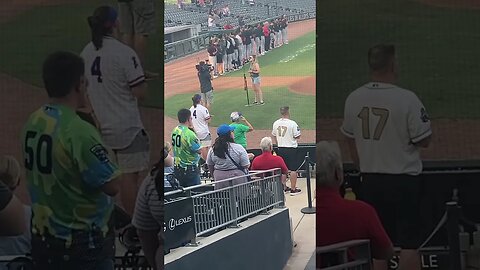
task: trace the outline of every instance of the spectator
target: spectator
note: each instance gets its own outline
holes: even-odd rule
[[[214,19],[213,14],[209,14],[208,16],[208,20],[207,22],[208,26],[208,30],[211,31],[213,31],[215,27]]]
[[[31,211],[31,207],[23,204],[23,210],[25,221],[23,225],[26,229],[24,233],[18,236],[0,237],[0,256],[6,256],[19,255],[24,256],[30,253],[31,249],[31,233],[30,229]],[[16,159],[10,156],[4,156],[0,158],[0,182],[7,187],[13,193],[20,183],[20,166]],[[0,270],[7,270],[6,264],[0,264]]]
[[[377,259],[386,260],[390,259],[393,255],[393,247],[391,242],[384,229],[374,208],[363,202],[343,199],[340,195],[339,189],[343,182],[343,171],[340,150],[336,142],[329,142],[323,141],[318,143],[316,148],[317,168],[317,174],[316,178],[317,184],[317,200],[316,227],[317,225],[316,242],[317,246],[324,246],[346,241],[366,239],[370,240],[370,244],[373,258]],[[317,267],[325,266],[317,259]]]
[[[211,116],[208,109],[201,104],[203,97],[199,94],[195,94],[192,98],[193,105],[190,109],[192,116],[192,122],[194,130],[196,134],[200,141],[201,148],[200,151],[202,159],[206,160],[207,155],[210,145],[211,147],[212,138],[209,129],[208,125],[211,119]]]
[[[265,40],[264,42],[265,48],[265,52],[268,52],[270,50],[271,40],[270,31],[270,27],[268,22],[265,22],[263,26],[263,35]]]
[[[177,115],[179,124],[172,132],[172,141],[174,156],[174,173],[175,177],[183,187],[193,186],[200,184],[200,171],[198,165],[201,145],[194,131],[192,131],[193,127],[191,111],[187,109],[180,109]]]
[[[240,28],[242,28],[245,24],[243,17],[244,16],[239,15],[238,18],[238,23]]]
[[[32,204],[32,258],[36,269],[90,269],[95,267],[114,270],[115,237],[111,219],[114,207],[113,198],[119,191],[118,179],[121,173],[116,164],[111,162],[108,151],[102,141],[101,136],[95,127],[80,118],[75,111],[85,105],[86,92],[85,65],[82,59],[74,54],[66,52],[57,52],[48,56],[43,65],[43,77],[45,88],[49,97],[49,102],[31,114],[24,126],[21,139],[24,143],[24,154],[27,184]],[[51,153],[46,150],[41,153],[39,149],[52,149]],[[39,162],[48,157],[48,161]],[[36,154],[44,153],[41,157]]]
[[[207,48],[208,56],[210,65],[212,65],[213,69],[213,78],[217,78],[218,77],[217,60],[218,48],[216,38],[211,38],[213,39],[210,39],[209,45]]]
[[[182,0],[177,0],[177,4],[178,8],[183,10],[184,8],[184,1]]]
[[[174,177],[174,159],[172,155],[169,153],[172,151],[172,147],[170,143],[165,141],[163,153],[164,167],[164,184],[165,192],[171,191],[171,190],[175,189],[178,185],[178,183]]]
[[[240,177],[245,175],[250,164],[246,150],[241,145],[234,142],[234,128],[228,125],[224,124],[218,127],[217,132],[218,136],[213,146],[209,151],[207,158],[207,163],[210,173],[212,173],[215,181],[220,183],[215,183],[215,189],[219,189],[230,186],[228,182],[218,182],[222,180],[234,177],[239,177],[233,181],[233,185],[235,185],[247,182],[247,177]]]
[[[230,16],[231,14],[230,10],[229,5],[225,5],[224,12],[224,16]]]
[[[21,202],[17,198],[9,189],[9,188],[0,181],[0,236],[16,236],[20,235],[25,232],[26,228],[25,224],[28,222],[25,218],[23,206]]]
[[[278,155],[282,157],[287,165],[290,172],[291,187],[290,194],[292,196],[300,194],[301,190],[296,187],[297,179],[297,170],[300,169],[303,160],[300,156],[299,158],[297,149],[298,145],[298,140],[300,139],[301,133],[300,129],[297,123],[290,119],[289,106],[285,106],[280,108],[281,118],[274,122],[273,127],[272,135],[273,135],[278,146]]]
[[[255,4],[255,0],[249,0],[249,4],[252,8]]]
[[[262,151],[262,154],[255,158],[252,163],[251,170],[268,170],[277,168],[281,169],[281,178],[285,193],[286,192],[292,189],[286,186],[286,180],[288,172],[288,169],[282,157],[271,154],[273,151],[273,143],[271,137],[263,137],[260,143],[260,147]]]
[[[381,44],[368,49],[368,62],[370,69],[370,82],[357,89],[348,96],[345,102],[344,119],[341,130],[347,138],[352,158],[359,167],[362,175],[361,199],[375,207],[390,236],[398,240],[398,245],[402,248],[399,263],[401,269],[417,270],[421,269],[421,259],[417,251],[423,239],[418,221],[421,214],[418,210],[418,205],[421,198],[421,188],[420,184],[422,168],[422,162],[420,156],[420,148],[428,147],[432,133],[430,120],[424,106],[420,100],[413,92],[396,86],[397,76],[397,68],[394,45]],[[383,194],[409,194],[408,197],[402,196],[386,196]],[[393,215],[391,209],[396,209]]]
[[[163,252],[164,238],[163,228],[164,220],[164,196],[161,184],[161,165],[163,161],[159,161],[152,169],[147,177],[143,180],[138,194],[132,221],[132,225],[136,228],[143,252],[148,262],[154,269],[163,270],[164,268],[164,256]]]
[[[247,151],[247,142],[246,133],[250,132],[254,130],[253,126],[250,123],[240,112],[232,112],[230,116],[231,119],[233,123],[229,125],[234,128],[234,139],[235,143],[242,145]],[[240,123],[241,120],[245,124]]]

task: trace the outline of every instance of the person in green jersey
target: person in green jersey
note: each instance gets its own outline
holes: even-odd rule
[[[43,81],[50,101],[31,114],[22,130],[22,145],[27,184],[32,204],[32,259],[36,270],[66,269],[75,270],[112,270],[114,266],[114,233],[111,221],[112,212],[114,208],[113,198],[119,191],[117,178],[121,175],[119,169],[111,160],[98,132],[94,126],[83,120],[76,114],[76,110],[86,105],[85,94],[87,82],[84,76],[84,61],[76,55],[68,52],[56,52],[47,57],[43,65]]]
[[[245,117],[239,112],[232,112],[230,116],[231,119],[233,123],[230,124],[230,126],[234,127],[234,139],[235,143],[237,143],[241,145],[246,149],[247,149],[247,142],[246,133],[253,131],[254,129],[253,127]],[[240,123],[241,120],[245,124]]]
[[[174,174],[181,186],[186,187],[200,184],[200,171],[198,165],[200,154],[201,145],[193,129],[191,111],[187,109],[180,109],[177,115],[179,124],[172,132],[172,144],[174,156]]]

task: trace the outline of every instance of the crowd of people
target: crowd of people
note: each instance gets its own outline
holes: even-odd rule
[[[202,170],[206,171],[210,179],[215,182],[215,189],[226,187],[229,183],[222,182],[222,180],[236,177],[234,184],[244,183],[248,181],[249,170],[264,170],[276,168],[281,168],[283,175],[284,191],[293,196],[300,194],[301,190],[296,187],[297,176],[296,172],[300,169],[302,159],[297,158],[296,152],[301,134],[298,124],[290,119],[289,106],[280,107],[280,118],[273,125],[272,135],[274,139],[267,137],[260,142],[260,147],[264,153],[258,157],[248,151],[246,134],[254,130],[253,125],[239,112],[230,113],[231,124],[221,124],[216,131],[216,137],[213,141],[210,131],[209,124],[211,117],[200,94],[195,94],[192,99],[193,104],[190,109],[182,109],[178,111],[178,125],[172,130],[172,150],[170,144],[166,144],[164,153],[165,157],[173,157],[173,165],[165,165],[164,185],[169,190],[179,186],[186,187],[200,185],[202,176]],[[273,141],[278,145],[278,157],[272,158],[266,152],[273,156]],[[286,174],[290,174],[291,186],[286,187]]]
[[[346,99],[343,123],[340,131],[346,136],[352,160],[361,174],[361,185],[357,195],[358,201],[350,201],[341,197],[339,191],[343,181],[342,161],[338,145],[334,143],[322,142],[317,145],[317,246],[325,246],[351,240],[369,239],[374,260],[374,269],[386,270],[393,253],[391,238],[396,239],[396,245],[400,247],[399,269],[421,270],[421,260],[418,250],[423,240],[419,223],[420,213],[418,206],[420,201],[420,175],[422,171],[422,162],[420,158],[420,149],[428,147],[432,136],[431,122],[424,106],[418,97],[411,91],[396,86],[398,74],[395,45],[381,44],[368,49],[368,64],[370,68],[370,82],[353,91]],[[332,265],[326,258],[319,257],[317,261],[317,268]]]
[[[91,37],[80,55],[63,51],[54,52],[47,57],[42,66],[42,76],[46,92],[49,98],[48,102],[32,113],[25,124],[21,136],[25,175],[32,207],[22,205],[12,193],[20,183],[20,167],[14,158],[4,157],[0,162],[0,255],[24,255],[30,254],[34,270],[64,269],[114,269],[116,228],[113,213],[117,202],[133,222],[148,263],[155,269],[163,269],[163,192],[160,180],[160,162],[150,169],[150,143],[141,118],[138,101],[144,98],[147,88],[147,80],[152,77],[142,66],[145,56],[145,42],[154,30],[154,0],[135,0],[126,5],[119,3],[119,12],[113,7],[103,6],[96,9],[88,19]],[[158,187],[157,197],[144,198],[144,190]]]

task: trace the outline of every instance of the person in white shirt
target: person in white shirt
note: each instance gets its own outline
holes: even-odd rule
[[[200,94],[196,94],[192,97],[193,105],[190,109],[192,116],[192,122],[194,130],[197,136],[200,141],[201,149],[200,148],[201,153],[201,157],[206,160],[209,148],[212,143],[212,138],[209,129],[208,125],[211,119],[211,115],[209,113],[208,109],[201,104],[202,100],[202,96]]]
[[[368,53],[368,62],[370,69],[370,82],[353,91],[346,99],[343,124],[341,130],[347,138],[354,162],[359,167],[362,177],[362,185],[360,198],[375,207],[391,238],[399,240],[397,244],[402,248],[400,259],[400,269],[420,270],[420,257],[417,251],[422,241],[418,224],[419,217],[418,204],[420,197],[420,183],[419,175],[422,171],[422,164],[419,149],[428,146],[432,133],[429,118],[421,101],[413,92],[396,86],[397,76],[397,69],[394,45],[385,45],[381,44],[371,48]],[[383,268],[387,270],[387,262],[375,262]]]
[[[300,128],[296,122],[290,119],[289,106],[280,107],[281,118],[275,121],[273,125],[272,135],[274,136],[274,142],[278,147],[278,156],[281,156],[284,160],[289,170],[291,184],[291,188],[288,188],[284,191],[289,192],[292,197],[301,193],[300,189],[296,187],[297,179],[297,170],[299,170],[304,158],[298,156],[298,152],[297,150],[298,144],[301,134]]]
[[[120,195],[122,204],[128,214],[133,214],[139,183],[141,182],[140,173],[149,168],[150,156],[149,137],[144,129],[137,100],[141,100],[146,96],[147,86],[141,61],[134,50],[112,36],[118,26],[117,13],[112,7],[103,6],[96,9],[93,15],[88,20],[91,30],[92,40],[85,47],[81,53],[85,63],[86,77],[88,81],[87,93],[92,107],[100,126],[100,131],[105,144],[113,151],[116,161],[123,173],[122,178]]]

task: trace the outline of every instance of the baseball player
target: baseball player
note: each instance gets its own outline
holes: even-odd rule
[[[417,225],[419,218],[418,206],[419,198],[419,175],[422,171],[422,163],[420,157],[419,148],[428,146],[432,132],[429,118],[422,103],[414,93],[395,85],[397,78],[397,70],[394,45],[381,45],[373,46],[368,53],[368,62],[370,69],[370,82],[352,92],[345,101],[344,121],[341,130],[348,139],[353,159],[359,167],[362,176],[362,191],[359,197],[375,207],[390,237],[395,235],[401,248],[400,263],[401,269],[420,269],[420,259],[417,250],[421,243],[420,229]],[[376,262],[386,269],[387,262]]]
[[[126,212],[131,215],[133,214],[139,184],[141,180],[140,172],[149,169],[149,139],[141,119],[137,100],[144,98],[147,89],[144,72],[139,57],[131,48],[111,36],[117,26],[117,12],[111,7],[103,6],[96,9],[93,15],[87,19],[91,29],[92,39],[83,50],[81,55],[85,62],[86,77],[89,82],[87,89],[90,102],[100,125],[100,130],[105,144],[114,152],[116,161],[124,174],[121,189],[121,202]]]
[[[202,98],[200,94],[196,94],[192,97],[193,105],[190,109],[192,118],[192,122],[194,130],[196,134],[197,138],[199,138],[201,147],[201,156],[205,161],[208,153],[208,150],[212,143],[212,138],[209,129],[208,125],[210,121],[211,117],[207,108],[201,105]]]
[[[297,123],[290,119],[289,106],[280,107],[281,118],[274,122],[272,134],[274,137],[274,142],[278,147],[278,152],[277,154],[283,158],[289,170],[291,183],[291,188],[286,187],[285,192],[290,192],[291,196],[299,195],[302,190],[296,187],[297,179],[297,171],[301,166],[303,159],[297,157],[298,140],[300,139],[301,133],[300,129]]]
[[[181,109],[177,115],[179,124],[172,132],[172,142],[174,157],[174,174],[181,186],[186,187],[200,184],[200,171],[198,165],[201,145],[194,131],[191,130],[193,127],[191,111],[187,109]]]
[[[115,237],[113,227],[110,221],[114,207],[113,198],[118,192],[118,179],[120,172],[116,165],[110,160],[108,153],[96,128],[80,118],[76,113],[76,109],[83,107],[86,102],[85,94],[87,82],[84,76],[84,61],[73,53],[57,52],[47,58],[43,66],[43,78],[45,87],[49,97],[49,102],[30,115],[22,131],[22,147],[25,163],[27,185],[32,203],[32,256],[35,269],[43,270],[56,269],[113,269]]]
[[[155,11],[155,0],[118,0],[118,5],[120,25],[120,32],[122,35],[122,40],[129,46],[134,49],[140,58],[141,63],[145,63],[145,57],[147,49],[147,40],[150,35],[156,32],[157,23]],[[148,71],[144,71],[147,79],[158,77],[159,74]]]

